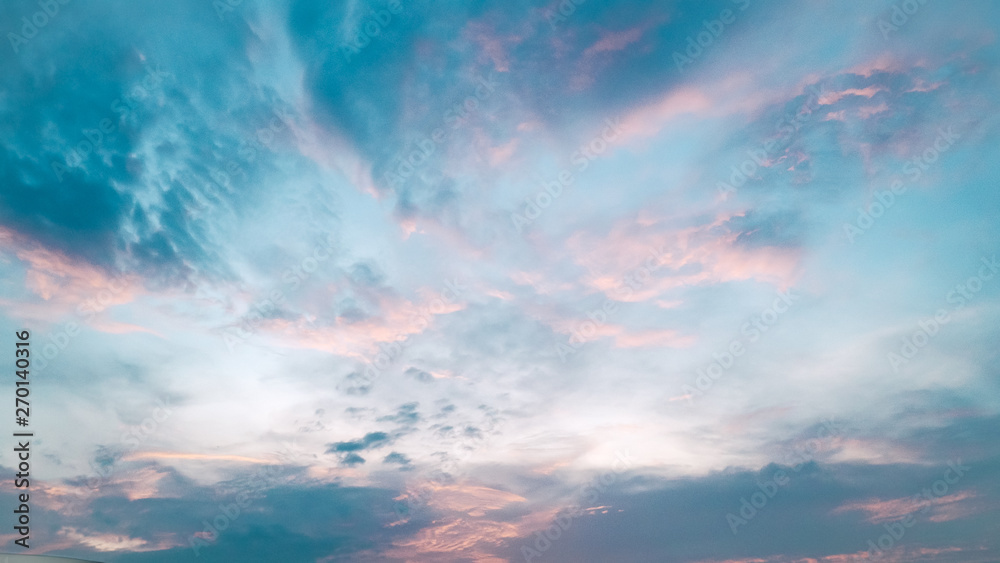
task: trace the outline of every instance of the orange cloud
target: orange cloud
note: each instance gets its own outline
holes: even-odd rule
[[[58,535],[73,542],[78,543],[102,552],[115,552],[119,551],[134,552],[159,551],[183,545],[181,541],[172,541],[161,539],[152,544],[141,538],[133,538],[127,535],[88,533],[73,527],[63,527],[58,531]]]
[[[439,561],[442,554],[448,554],[451,558],[465,557],[477,561],[500,561],[486,551],[491,547],[500,547],[506,539],[511,539],[521,536],[515,524],[482,519],[446,518],[434,522],[432,526],[420,530],[413,539],[396,542],[393,548],[385,554],[389,557],[395,557],[410,561]]]
[[[487,487],[467,485],[450,485],[446,486],[433,486],[430,490],[431,497],[427,503],[431,506],[443,510],[463,512],[474,517],[483,516],[487,510],[496,510],[516,502],[525,502],[525,498],[515,494]]]
[[[929,499],[913,496],[887,500],[876,499],[847,503],[836,508],[831,512],[835,514],[850,511],[860,511],[868,513],[867,521],[876,524],[900,519],[919,511],[929,506],[934,513],[929,519],[933,521],[945,521],[958,518],[972,512],[957,509],[951,506],[967,499],[974,498],[975,494],[969,491],[963,491],[955,494]]]

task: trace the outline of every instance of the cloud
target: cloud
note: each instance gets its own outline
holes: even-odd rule
[[[411,465],[411,460],[406,456],[398,452],[392,452],[383,458],[383,463],[388,463],[397,464],[405,467]]]
[[[358,440],[345,442],[338,442],[328,445],[327,453],[351,452],[362,451],[375,447],[379,447],[385,442],[389,441],[389,435],[383,432],[373,432],[367,434],[362,438]]]
[[[117,562],[290,560],[515,561],[551,531],[545,561],[847,561],[911,513],[919,525],[887,551],[886,560],[974,562],[997,559],[998,466],[996,379],[997,286],[987,280],[957,309],[953,293],[969,287],[1000,234],[996,220],[997,6],[978,0],[958,11],[927,3],[887,40],[877,26],[894,11],[891,0],[860,8],[787,2],[613,0],[606,2],[487,1],[452,5],[384,0],[113,4],[100,1],[63,6],[29,42],[0,56],[0,288],[0,322],[10,334],[29,329],[47,423],[58,430],[31,447],[47,469],[32,482],[33,519],[32,539],[49,552]],[[563,190],[522,233],[509,217],[566,172]],[[926,504],[914,501],[958,458],[974,469]],[[885,357],[921,330],[935,332],[903,370],[893,372]],[[597,157],[580,161],[593,136],[617,118],[623,133]],[[42,8],[5,2],[0,11],[15,33]],[[767,502],[734,534],[726,517],[763,493]],[[886,208],[855,241],[842,233],[876,202]],[[693,64],[679,72],[672,55],[712,34]],[[841,436],[817,438],[820,418],[850,420]],[[962,136],[946,153],[927,153],[943,127]],[[791,477],[772,497],[760,487],[780,469]],[[248,502],[218,535],[209,529],[232,513],[245,492]],[[625,473],[605,467],[622,450],[633,460]],[[907,182],[890,207],[880,202],[896,179]],[[712,31],[726,9],[740,12],[717,36]],[[149,406],[156,397],[170,397],[169,418]],[[273,458],[281,444],[295,444],[293,460]],[[17,490],[5,481],[0,496],[13,504]],[[779,316],[780,293],[797,297]],[[949,323],[927,324],[944,307]]]

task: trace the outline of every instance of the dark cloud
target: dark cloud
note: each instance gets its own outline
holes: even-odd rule
[[[403,469],[409,468],[411,464],[411,459],[404,455],[398,452],[392,452],[383,459],[384,464],[385,463],[397,464],[404,467],[401,468]]]
[[[343,390],[346,394],[358,396],[368,394],[371,390],[374,384],[373,380],[368,376],[365,375],[363,371],[357,370],[348,374],[338,386],[338,390]]]
[[[757,471],[728,471],[704,477],[671,481],[635,475],[609,473],[596,478],[578,492],[580,506],[606,506],[608,511],[599,510],[569,519],[569,525],[544,553],[544,559],[556,562],[585,561],[688,561],[760,559],[788,561],[867,551],[869,538],[876,541],[887,532],[881,522],[868,522],[868,512],[836,510],[846,504],[913,497],[943,478],[949,459],[933,465],[818,465],[813,462],[798,467],[771,465]],[[984,530],[1000,511],[1000,490],[990,477],[1000,468],[999,459],[966,464],[973,468],[949,489],[949,493],[968,492],[980,498],[964,504],[973,511],[959,520],[943,519],[937,508],[912,513],[916,522],[896,544],[897,549],[916,557],[920,550],[958,548],[965,553],[938,554],[941,561],[985,561],[1000,556],[1000,542]],[[726,514],[739,515],[744,500],[763,490],[760,484],[772,482],[778,470],[789,476],[786,484],[768,489],[774,493],[761,508],[743,511],[751,517],[733,531]],[[536,535],[512,541],[499,556],[523,560],[522,546],[535,547]]]
[[[405,426],[412,426],[421,419],[417,409],[419,404],[414,402],[404,404],[399,406],[395,414],[381,417],[377,419],[380,422],[393,422]]]
[[[433,382],[434,378],[431,374],[418,368],[414,367],[409,367],[404,373],[405,376],[414,378],[418,381],[425,383]]]
[[[9,188],[0,192],[0,224],[43,245],[108,270],[140,273],[153,286],[188,285],[199,280],[230,281],[236,278],[224,250],[231,244],[227,234],[263,193],[264,179],[276,172],[274,149],[288,138],[287,122],[265,144],[258,140],[260,129],[287,105],[265,86],[251,83],[246,49],[257,40],[240,17],[224,25],[202,2],[186,1],[138,8],[99,1],[65,9],[16,56],[0,56],[0,82],[7,97],[0,111],[0,180]],[[17,22],[23,10],[10,4],[0,9]],[[184,37],[161,33],[172,25],[185,29]],[[48,57],[59,64],[41,63]]]
[[[60,521],[86,534],[117,533],[125,528],[131,536],[155,542],[157,537],[166,532],[176,535],[184,543],[181,547],[145,553],[103,553],[99,559],[113,563],[147,563],[184,561],[304,561],[332,557],[352,559],[359,553],[371,549],[373,542],[389,542],[400,533],[384,527],[392,519],[393,491],[373,488],[351,488],[332,485],[301,487],[274,481],[239,512],[211,543],[200,544],[197,556],[191,546],[192,534],[206,530],[205,523],[214,523],[223,513],[222,507],[233,505],[239,489],[219,491],[186,484],[186,495],[175,498],[145,499],[133,502],[123,497],[102,500],[93,504],[93,515],[75,523],[71,517],[62,516]],[[76,549],[76,556],[87,556],[82,552]]]
[[[348,4],[321,7],[308,0],[293,1],[289,21],[299,56],[309,67],[306,84],[320,117],[330,128],[343,132],[372,164],[377,186],[398,196],[397,212],[404,216],[425,216],[460,222],[450,211],[465,197],[460,186],[440,172],[445,153],[467,151],[468,123],[490,123],[484,130],[500,144],[509,140],[520,122],[539,119],[559,131],[593,127],[637,104],[653,101],[684,78],[676,69],[671,53],[684,48],[687,36],[703,31],[702,22],[735,5],[729,0],[718,0],[696,3],[654,1],[595,3],[577,6],[565,23],[554,24],[548,16],[559,10],[556,4],[538,0],[492,1],[458,6],[409,3],[355,54],[334,29],[360,29],[369,18],[363,8],[361,19],[349,20]],[[637,34],[627,54],[616,48],[588,50],[611,34]],[[485,56],[463,58],[460,53],[481,52],[486,42],[496,42],[509,69]],[[727,31],[727,40],[753,28],[747,20]],[[440,145],[429,140],[437,128],[445,134]],[[386,1],[363,3],[375,11],[386,8]],[[413,155],[414,171],[408,171],[405,161]],[[461,109],[470,97],[475,99],[467,111]],[[399,173],[398,181],[388,174]]]
[[[350,275],[352,281],[356,284],[364,287],[368,287],[372,288],[381,286],[385,280],[385,276],[378,269],[377,265],[372,263],[357,263],[352,267]]]
[[[383,432],[374,432],[366,434],[363,438],[355,441],[339,442],[328,445],[327,453],[353,452],[366,450],[374,447],[378,447],[389,440],[389,435]]]
[[[348,467],[351,467],[364,464],[366,461],[366,459],[355,453],[349,453],[342,456],[341,459],[341,464]]]

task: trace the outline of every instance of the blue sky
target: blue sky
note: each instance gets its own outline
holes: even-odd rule
[[[125,563],[192,561],[644,561],[777,563],[863,560],[981,562],[1000,560],[998,320],[1000,316],[998,119],[1000,6],[995,3],[764,1],[504,2],[185,0],[167,3],[3,3],[0,20],[8,44],[0,48],[0,321],[6,334],[28,329],[33,349],[33,552]],[[0,495],[13,506],[17,490],[5,478]],[[16,458],[5,448],[0,464],[12,476]]]

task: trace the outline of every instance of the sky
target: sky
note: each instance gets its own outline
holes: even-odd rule
[[[5,363],[14,372],[17,332],[30,331],[31,548],[24,550],[12,523],[0,527],[5,552],[69,556],[111,563],[271,561],[839,563],[851,561],[1000,562],[1000,224],[1000,111],[1000,5],[994,2],[762,0],[643,1],[193,0],[131,2],[46,0],[0,4],[0,248],[0,321]],[[10,510],[19,505],[14,437],[0,451],[0,500]],[[14,374],[1,387],[14,394]]]

